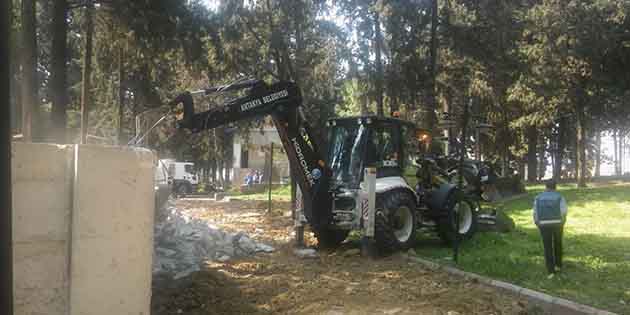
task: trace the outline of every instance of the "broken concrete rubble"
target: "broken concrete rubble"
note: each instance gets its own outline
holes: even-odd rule
[[[311,248],[301,248],[297,249],[294,249],[293,254],[300,258],[306,259],[304,258],[315,258],[319,257],[319,256],[316,250]]]
[[[262,252],[273,252],[274,248],[251,239],[248,235],[241,233],[234,234],[226,232],[217,227],[212,225],[207,222],[196,218],[175,206],[174,201],[170,200],[157,212],[154,233],[154,249],[153,274],[164,273],[176,279],[184,277],[193,272],[197,271],[207,260],[224,262],[234,258],[248,256]]]

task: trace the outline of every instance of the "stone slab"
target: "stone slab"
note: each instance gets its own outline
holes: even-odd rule
[[[12,169],[13,235],[14,273],[14,315],[67,315],[68,303],[69,236],[72,184],[72,170],[73,147],[44,144],[37,144],[16,142],[12,144]]]
[[[73,207],[71,237],[72,242],[70,296],[70,315],[98,315],[121,314],[149,315],[151,290],[151,265],[152,261],[154,205],[153,188],[154,155],[150,150],[88,145],[81,145],[76,147],[75,164],[76,174],[73,195]]]
[[[72,162],[73,148],[69,146],[63,146],[44,144],[20,143],[12,143],[12,183],[13,217],[13,242],[27,242],[39,240],[47,241],[56,240],[67,240],[69,228],[69,216],[72,205],[71,195],[72,191]]]
[[[14,245],[14,315],[67,315],[68,299],[68,272],[67,241],[39,241],[37,242],[23,242]]]

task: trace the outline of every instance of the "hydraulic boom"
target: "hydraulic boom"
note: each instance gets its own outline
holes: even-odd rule
[[[289,82],[280,82],[268,84],[260,80],[250,80],[233,84],[209,88],[199,91],[182,93],[169,104],[172,106],[183,105],[183,118],[178,122],[178,127],[188,129],[195,133],[238,121],[267,115],[271,115],[276,128],[288,157],[290,166],[304,197],[304,214],[311,225],[316,228],[328,226],[332,219],[332,196],[329,190],[329,183],[331,176],[331,171],[325,164],[323,157],[311,134],[308,124],[298,115],[302,100],[299,89],[295,83]],[[194,112],[193,95],[200,94],[208,95],[214,93],[247,89],[244,96],[235,99],[224,104],[220,108],[198,113]]]

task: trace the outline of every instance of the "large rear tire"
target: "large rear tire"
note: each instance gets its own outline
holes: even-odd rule
[[[379,253],[386,254],[401,250],[405,250],[411,248],[415,242],[417,225],[416,214],[416,207],[414,199],[410,193],[402,190],[394,190],[377,195],[375,221],[375,244]]]
[[[476,231],[478,226],[478,220],[475,205],[472,201],[465,199],[460,199],[454,196],[453,195],[447,204],[447,214],[438,220],[438,233],[440,238],[447,244],[452,244],[455,240],[458,232],[460,241],[466,240],[472,238]],[[457,230],[457,220],[459,220],[459,230]]]

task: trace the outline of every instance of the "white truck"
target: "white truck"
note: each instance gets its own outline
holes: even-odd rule
[[[160,160],[163,164],[167,166],[169,179],[172,183],[173,190],[176,194],[180,195],[189,194],[196,190],[196,188],[199,183],[199,178],[196,173],[194,163],[190,162],[178,162],[172,159],[164,159]]]
[[[167,165],[161,160],[158,160],[155,166],[154,181],[155,205],[156,209],[160,209],[168,199],[172,192],[172,182],[169,178]]]

